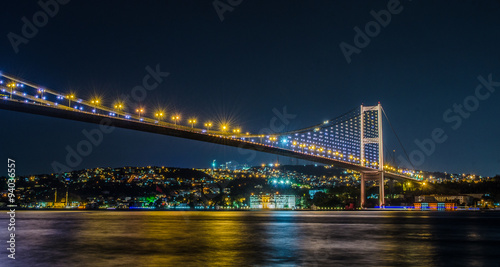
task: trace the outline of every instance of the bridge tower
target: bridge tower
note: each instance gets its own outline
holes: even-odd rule
[[[379,185],[379,206],[382,208],[385,204],[384,197],[385,199],[384,186],[384,161],[383,138],[382,115],[382,107],[379,101],[378,106],[367,106],[361,105],[360,110],[360,162],[362,166],[366,166],[369,161],[367,150],[368,146],[376,146],[377,154],[377,160],[378,172],[377,170],[366,172],[361,172],[361,207],[364,208],[365,206],[366,195],[365,190],[365,181],[372,180],[378,181]],[[373,161],[373,156],[371,158]]]

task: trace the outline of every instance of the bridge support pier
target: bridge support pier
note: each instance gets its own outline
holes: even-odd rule
[[[380,172],[379,189],[379,204],[380,208],[385,208],[385,198],[384,181],[384,172]]]
[[[365,186],[366,181],[370,180],[374,181],[378,181],[379,187],[379,207],[384,209],[385,205],[385,200],[384,179],[384,173],[382,172],[371,172],[367,173],[363,172],[361,173],[360,188],[361,194],[361,198],[360,205],[361,203],[361,208],[366,208],[366,184]]]
[[[365,202],[366,198],[365,191],[365,174],[363,173],[361,173],[360,188],[361,186],[361,198],[360,205],[363,210],[365,207]]]

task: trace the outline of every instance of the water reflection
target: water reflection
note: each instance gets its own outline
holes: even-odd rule
[[[464,265],[470,266],[498,264],[496,253],[499,249],[500,231],[497,226],[500,221],[500,216],[496,213],[396,212],[250,212],[190,212],[186,211],[170,212],[139,211],[135,212],[100,211],[70,211],[64,212],[42,211],[19,211],[18,216],[16,260],[14,266],[322,266],[349,265],[392,266],[396,265],[413,266]],[[7,236],[6,229],[0,228],[0,236]]]

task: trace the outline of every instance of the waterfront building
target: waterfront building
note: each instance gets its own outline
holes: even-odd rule
[[[294,195],[267,194],[266,194],[261,195],[254,195],[250,196],[250,208],[255,209],[295,209],[296,205],[296,196]]]

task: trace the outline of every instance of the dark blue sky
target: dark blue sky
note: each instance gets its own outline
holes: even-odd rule
[[[419,149],[414,141],[429,138],[434,128],[442,128],[448,137],[444,143],[438,144],[421,165],[421,169],[494,175],[500,173],[500,107],[500,88],[478,103],[478,107],[455,131],[443,118],[443,113],[475,93],[479,75],[500,82],[500,1],[401,1],[402,12],[392,15],[390,23],[358,53],[351,56],[352,61],[348,64],[339,47],[342,41],[354,46],[355,27],[365,28],[366,23],[374,20],[369,11],[387,9],[387,1],[244,1],[232,11],[224,13],[224,21],[220,20],[211,1],[71,1],[60,8],[28,43],[19,45],[16,54],[8,38],[9,31],[20,35],[24,16],[30,20],[42,8],[34,1],[12,1],[3,5],[0,21],[0,70],[62,92],[74,90],[80,98],[88,98],[95,92],[101,92],[108,104],[121,94],[129,94],[134,86],[142,84],[146,66],[160,65],[160,69],[171,73],[156,90],[149,91],[144,104],[149,112],[157,105],[165,105],[170,112],[179,111],[185,119],[193,114],[200,120],[230,117],[246,131],[255,132],[268,126],[274,115],[273,108],[281,110],[286,106],[288,112],[298,116],[287,126],[288,130],[308,126],[339,115],[363,103],[370,105],[380,101],[409,153]],[[208,167],[214,158],[220,163],[230,160],[255,165],[275,160],[276,156],[259,154],[253,161],[233,148],[127,130],[118,129],[104,136],[104,140],[77,168],[157,165],[187,167]],[[14,157],[17,161],[19,174],[52,173],[52,161],[65,162],[66,146],[75,147],[84,137],[81,130],[97,128],[90,124],[5,111],[0,111],[2,125],[0,158]],[[402,153],[389,129],[385,127],[386,148]],[[279,159],[284,163],[290,163],[289,159]]]

